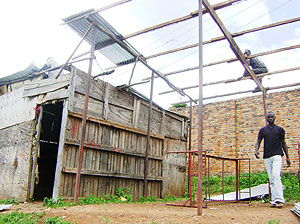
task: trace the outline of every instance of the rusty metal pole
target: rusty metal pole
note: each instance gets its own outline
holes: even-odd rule
[[[300,190],[300,143],[298,143],[298,154],[299,158],[298,156],[299,164],[298,174],[299,186],[299,192]]]
[[[208,199],[210,202],[210,159],[208,156]]]
[[[225,200],[224,189],[224,160],[222,160],[222,188],[223,202]]]
[[[251,161],[249,158],[248,162],[249,160],[249,189],[250,201],[251,203],[251,197],[252,199],[251,194]]]
[[[190,198],[190,204],[192,201],[192,197],[191,180],[191,171],[192,173],[191,167],[192,169],[191,160],[191,152],[189,153],[188,162],[188,191]],[[192,117],[193,119],[192,112],[192,102],[190,99],[190,110],[189,117],[190,121],[189,134],[189,140],[188,138],[189,143],[188,150],[191,151],[192,137]]]
[[[263,98],[263,102],[264,112],[265,122],[267,126],[267,121],[266,116],[267,112],[266,109],[267,111],[266,104],[266,95],[267,97],[266,89],[264,89],[263,92],[262,96]]]
[[[237,158],[235,161],[236,175],[236,202],[238,202],[239,198],[239,191],[238,193],[239,185],[239,169],[238,164],[239,166]]]
[[[148,165],[150,146],[150,139],[151,122],[152,116],[153,98],[153,94],[154,76],[154,72],[152,72],[151,82],[150,93],[150,99],[148,115],[148,120],[147,135],[146,150],[145,154],[144,171],[144,177],[143,194],[144,198],[147,198],[148,185],[147,183],[148,173],[148,169],[149,163]]]
[[[74,199],[74,203],[77,203],[78,201],[79,192],[80,188],[80,180],[82,165],[83,156],[84,144],[86,129],[86,121],[87,117],[88,103],[90,92],[91,78],[92,66],[94,58],[95,45],[96,37],[96,28],[93,23],[93,40],[91,46],[91,52],[90,57],[89,68],[87,77],[86,90],[85,97],[83,114],[81,128],[80,149],[78,160],[78,164],[77,169],[75,186]]]
[[[198,200],[197,211],[197,215],[202,216],[202,203],[203,205],[202,196],[202,175],[203,175],[202,171],[203,167],[202,163],[203,163],[202,159],[203,143],[203,115],[202,117],[203,111],[203,63],[202,34],[202,0],[199,0],[198,6],[199,8],[199,17],[198,15],[199,21],[199,90],[198,111]]]

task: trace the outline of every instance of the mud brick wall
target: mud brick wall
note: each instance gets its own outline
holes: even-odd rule
[[[262,95],[258,95],[251,97],[243,98],[215,103],[205,104],[203,112],[203,150],[206,150],[208,154],[225,157],[236,158],[251,158],[251,172],[260,172],[265,169],[263,159],[257,159],[254,156],[255,145],[258,132],[265,124]],[[268,94],[266,99],[267,111],[273,111],[277,117],[275,123],[285,129],[286,133],[286,141],[289,148],[289,153],[292,164],[290,168],[286,168],[285,157],[283,159],[283,172],[297,173],[299,166],[298,145],[300,141],[300,88],[295,90],[272,93]],[[194,106],[192,112],[192,150],[198,150],[198,106]],[[210,160],[210,168],[213,174],[221,174],[222,168],[222,161]],[[233,173],[235,170],[234,162],[224,162],[224,169],[225,173]],[[177,109],[171,108],[176,112],[189,117],[189,107]],[[263,150],[263,141],[260,148],[260,157],[262,158]],[[242,166],[243,172],[247,172],[248,167]],[[196,170],[198,166],[194,166]]]

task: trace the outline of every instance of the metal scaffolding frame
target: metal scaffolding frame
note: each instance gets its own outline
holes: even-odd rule
[[[223,83],[236,82],[236,79],[224,80],[212,83],[203,83],[203,67],[205,67],[227,62],[239,61],[249,73],[251,77],[246,79],[253,79],[262,93],[262,98],[265,116],[266,114],[266,107],[265,98],[269,89],[264,88],[257,78],[259,77],[294,70],[300,69],[300,67],[291,68],[284,71],[271,72],[259,75],[254,74],[248,64],[239,47],[233,38],[244,34],[299,21],[300,18],[298,18],[268,25],[261,27],[232,34],[228,31],[218,16],[214,11],[241,1],[242,0],[230,0],[211,6],[208,0],[198,0],[199,9],[193,12],[189,15],[156,25],[134,33],[121,38],[115,35],[92,18],[99,12],[130,1],[132,0],[123,0],[97,10],[76,17],[71,20],[63,23],[69,25],[82,19],[88,21],[90,25],[77,46],[64,65],[60,67],[61,69],[56,78],[58,78],[64,68],[69,64],[71,59],[77,58],[90,53],[89,62],[88,79],[85,98],[80,146],[80,154],[78,160],[78,168],[76,176],[76,183],[74,201],[77,202],[79,190],[83,148],[86,125],[86,118],[92,69],[95,51],[111,44],[118,44],[118,46],[133,56],[135,60],[130,59],[126,64],[134,63],[140,62],[151,71],[152,76],[139,83],[131,83],[131,77],[127,87],[146,83],[151,81],[149,111],[145,164],[144,181],[144,196],[147,196],[147,177],[148,173],[147,160],[149,152],[152,102],[154,78],[158,77],[165,81],[172,90],[159,93],[166,94],[174,91],[181,95],[189,98],[190,108],[190,121],[192,121],[192,109],[193,103],[198,103],[198,151],[191,151],[191,127],[189,131],[189,150],[182,152],[168,152],[171,153],[184,153],[188,156],[189,166],[188,178],[189,180],[189,194],[194,198],[194,193],[192,193],[191,184],[192,171],[191,164],[196,155],[198,158],[198,167],[197,171],[198,179],[197,214],[202,215],[203,202],[202,195],[203,156],[206,165],[207,158],[226,160],[233,160],[236,164],[236,174],[240,176],[240,161],[245,160],[249,160],[249,176],[250,174],[250,159],[214,157],[210,155],[206,155],[202,148],[203,142],[203,100],[209,98],[203,98],[203,86]],[[199,42],[195,44],[145,57],[143,57],[133,48],[124,42],[126,39],[168,26],[172,24],[181,22],[196,17],[199,19]],[[194,47],[199,47],[199,65],[195,67],[185,69],[164,74],[156,70],[149,65],[146,60],[155,57],[161,56],[182,50],[188,49]],[[236,57],[208,64],[209,65],[203,65],[202,45],[226,39],[229,42],[230,46]],[[166,76],[196,69],[199,69],[199,82],[196,86],[179,88],[172,84]],[[202,37],[202,15],[207,12],[219,27],[224,36],[214,38],[208,42],[203,42]],[[93,39],[91,43],[91,50],[80,55],[73,57],[76,51],[93,29]],[[99,46],[96,43],[96,39],[97,31],[107,36],[109,40],[105,45]],[[199,98],[195,100],[183,91],[190,88],[199,88]],[[300,47],[300,45],[296,45],[280,49],[253,55],[253,57],[263,55],[275,53]],[[234,93],[215,96],[219,97],[228,95],[245,93],[246,91]],[[195,199],[190,197],[190,206],[195,206]],[[116,67],[120,66],[124,64],[120,63]],[[300,83],[296,83],[292,85],[300,85]],[[286,85],[277,88],[287,87]],[[238,182],[237,184],[237,193],[238,191]]]

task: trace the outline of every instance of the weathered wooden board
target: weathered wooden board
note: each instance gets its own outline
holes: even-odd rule
[[[88,107],[88,116],[92,116],[102,118],[103,110],[103,102],[91,97],[89,98]],[[85,96],[82,94],[77,92],[76,91],[74,95],[73,112],[82,113],[83,113],[84,104]]]
[[[40,82],[32,84],[26,85],[24,86],[24,90],[23,97],[29,97],[47,93],[55,91],[59,89],[66,88],[69,84],[69,80],[57,82],[55,78],[53,82],[53,79],[47,79],[45,80],[41,80]]]
[[[132,126],[133,113],[134,112],[123,108],[112,105],[110,105],[108,106],[109,110],[108,115],[108,120],[109,120],[125,125],[130,125]]]
[[[24,122],[32,120],[35,118],[35,112],[34,108],[36,104],[37,100],[37,97],[26,98],[22,98],[24,88],[19,88],[19,89],[1,96],[0,97],[0,129],[18,124]]]
[[[113,105],[118,105],[121,107],[127,108],[129,110],[133,110],[134,102],[134,97],[127,92],[125,91],[119,90],[113,86],[109,84],[110,86],[109,102],[115,104]]]
[[[182,135],[182,127],[183,123],[181,122],[185,119],[179,120],[174,118],[170,116],[166,113],[165,119],[164,122],[164,128],[163,132],[165,136],[176,139],[181,139]]]
[[[100,118],[102,118],[119,123],[124,125],[128,125],[132,126],[133,114],[133,108],[129,107],[124,107],[115,102],[110,103],[108,102],[112,102],[108,99],[107,101],[99,100],[91,97],[89,98],[88,107],[88,115]],[[84,101],[85,99],[83,94],[76,92],[75,91],[73,107],[73,112],[78,112],[82,113],[83,111],[84,105]],[[107,105],[105,110],[104,112],[104,106]],[[107,102],[107,104],[104,103]]]
[[[0,154],[0,162],[1,166],[0,173],[0,199],[10,198],[15,197],[19,201],[24,201],[28,199],[29,188],[28,184],[30,177],[30,167],[31,155],[32,141],[34,126],[34,121],[28,121],[4,129],[0,129],[0,143],[1,147]]]
[[[186,142],[179,140],[170,139],[166,138],[164,144],[164,154],[163,167],[162,174],[164,178],[163,185],[163,191],[162,193],[163,197],[169,195],[184,196],[184,183],[186,175],[186,156],[182,153],[177,154],[171,153],[167,153],[173,151],[186,151]]]
[[[63,89],[59,89],[55,91],[47,93],[44,98],[42,102],[40,103],[44,103],[46,102],[59,100],[68,98],[69,96],[69,92],[67,88],[61,88]]]
[[[76,74],[74,78],[75,90],[75,92],[81,93],[81,94],[85,95],[86,91],[87,75],[87,74],[83,72],[78,69],[73,70]],[[91,80],[90,94],[90,98],[98,99],[99,100],[103,101],[105,89],[105,83],[102,81]],[[90,77],[91,79],[93,78],[91,77]]]

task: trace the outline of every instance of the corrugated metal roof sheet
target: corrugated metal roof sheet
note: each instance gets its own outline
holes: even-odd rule
[[[96,41],[97,50],[115,64],[120,65],[127,64],[135,60],[135,56],[126,50],[122,47],[106,34],[99,30],[97,30]],[[66,23],[78,34],[79,34],[82,38],[92,23],[91,21],[94,21],[103,27],[111,34],[120,40],[123,39],[122,35],[117,32],[105,19],[98,14],[94,14],[88,15],[89,14],[95,11],[94,8],[86,11],[70,16],[62,20]],[[86,36],[86,40],[90,45],[92,42],[93,33],[91,32]],[[132,48],[126,40],[121,41],[132,50],[137,54],[135,55],[141,55],[136,50]],[[76,20],[76,18],[82,17],[83,15],[87,15],[89,17],[84,17]]]
[[[27,79],[29,76],[38,71],[39,71],[39,68],[35,65],[32,62],[27,68],[21,71],[15,73],[11,75],[1,78],[0,79],[0,85],[4,85],[19,81]]]

